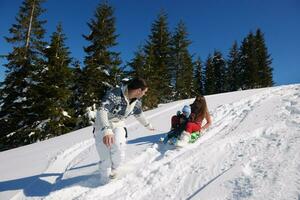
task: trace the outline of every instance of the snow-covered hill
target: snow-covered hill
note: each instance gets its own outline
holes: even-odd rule
[[[170,147],[163,147],[154,143],[170,128],[169,120],[183,105],[191,103],[193,99],[174,102],[162,105],[156,109],[146,112],[146,115],[158,131],[153,133],[143,128],[132,117],[127,120],[129,135],[126,164],[121,173],[119,179],[115,180],[104,186],[100,186],[98,178],[97,165],[99,159],[94,146],[90,127],[45,141],[0,153],[0,199],[113,199],[126,199],[130,200],[147,199],[223,199],[283,199],[300,199],[300,84],[220,94],[207,96],[208,106],[213,118],[213,124],[196,143],[190,145],[185,148],[177,149]]]

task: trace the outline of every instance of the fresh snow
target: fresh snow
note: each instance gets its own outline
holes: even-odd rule
[[[164,146],[156,143],[170,127],[170,118],[186,104],[192,103],[193,99],[178,101],[162,105],[145,113],[157,131],[151,132],[142,127],[133,117],[129,117],[127,121],[129,133],[126,162],[124,166],[118,173],[118,178],[104,186],[100,185],[97,167],[99,159],[95,149],[91,126],[62,136],[0,153],[0,199],[60,199],[103,199],[107,200],[124,199],[132,200],[147,199],[186,199],[191,200],[206,199],[240,199],[273,200],[300,199],[300,84],[293,85],[234,92],[214,95],[206,96],[207,101],[213,120],[213,124],[198,141],[183,148],[175,148],[171,146]]]
[[[13,132],[6,135],[7,138],[12,136],[17,132]]]
[[[30,134],[28,136],[30,137],[36,134],[34,133],[36,132],[30,132]]]
[[[38,82],[37,81],[33,81],[33,79],[31,78],[24,78],[24,79],[28,84],[37,85],[38,85]]]
[[[63,116],[70,118],[72,117],[68,114],[68,112],[67,111],[62,111]]]
[[[43,129],[46,125],[49,121],[50,123],[50,119],[45,119],[47,120],[39,121],[38,122],[38,126],[36,127],[40,130],[44,130]]]
[[[108,76],[110,76],[110,74],[108,70],[106,69],[104,69],[103,72]]]
[[[96,113],[97,109],[96,108],[96,104],[93,104],[93,106],[87,108],[86,111],[86,116],[88,117],[90,124],[93,124],[93,121],[96,117]]]
[[[25,97],[19,97],[12,103],[20,103],[27,100],[27,98]]]

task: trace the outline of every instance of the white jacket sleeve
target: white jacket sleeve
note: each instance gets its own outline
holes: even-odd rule
[[[116,105],[116,102],[113,100],[117,97],[114,96],[116,95],[111,92],[107,92],[102,101],[101,105],[98,110],[97,115],[101,129],[100,131],[104,133],[104,136],[107,135],[113,134],[112,128],[110,123],[109,122],[108,117],[108,113],[111,112],[112,112]]]
[[[148,121],[145,116],[143,112],[138,115],[134,115],[139,122],[145,127],[149,129],[153,128],[152,127],[152,126]]]
[[[99,113],[99,117],[101,126],[102,127],[100,131],[102,131],[104,134],[104,136],[113,134],[112,128],[109,122],[108,117],[108,112],[102,109],[101,109],[97,112]]]
[[[154,128],[152,126],[146,118],[142,110],[142,105],[140,101],[139,100],[136,104],[136,105],[134,109],[134,115],[135,117],[142,125],[150,130]]]
[[[97,108],[95,121],[94,125],[94,129],[93,132],[94,134],[99,132],[101,128],[99,111]]]

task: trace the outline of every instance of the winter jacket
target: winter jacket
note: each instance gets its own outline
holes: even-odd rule
[[[172,116],[171,121],[171,129],[176,129],[182,126],[183,124],[185,127],[186,122],[187,124],[188,118],[185,117],[182,113],[178,113],[177,115]]]
[[[94,128],[96,135],[100,131],[104,133],[104,137],[106,135],[113,134],[113,124],[117,124],[124,121],[127,117],[133,114],[139,122],[147,128],[152,127],[150,123],[146,119],[142,110],[142,104],[140,99],[136,99],[131,102],[127,99],[126,95],[128,91],[127,86],[115,88],[107,92],[105,96],[103,97],[102,102],[98,110],[97,109],[97,114]]]

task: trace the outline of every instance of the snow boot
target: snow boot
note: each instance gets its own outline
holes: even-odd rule
[[[190,138],[190,133],[189,133],[185,131],[183,131],[181,135],[179,140],[177,142],[176,146],[178,147],[182,147],[186,146],[189,142]]]
[[[110,174],[109,177],[111,179],[115,179],[117,176],[117,170],[116,169],[112,169]]]

